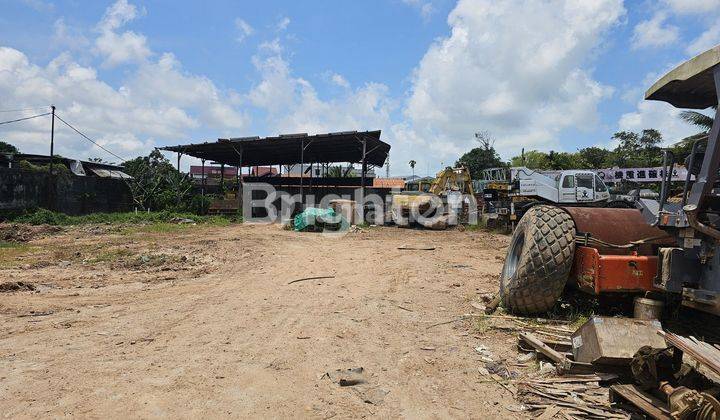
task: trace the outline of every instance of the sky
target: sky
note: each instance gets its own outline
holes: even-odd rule
[[[410,173],[409,160],[417,161],[416,174],[431,175],[477,145],[473,133],[489,132],[501,157],[508,159],[523,150],[571,151],[590,146],[613,147],[612,134],[621,130],[659,129],[668,145],[698,130],[677,118],[680,111],[665,103],[643,101],[645,90],[672,67],[720,43],[720,0],[457,0],[376,0],[154,1],[134,0],[102,1],[0,0],[0,122],[43,113],[54,103],[58,115],[123,160],[146,154],[156,147],[237,137],[382,129],[382,139],[391,145],[389,174],[396,176]],[[0,126],[0,140],[12,143],[26,153],[49,154],[50,120],[48,116]],[[55,133],[55,153],[81,159],[99,157],[115,163],[119,160],[58,123]],[[184,168],[195,161],[184,157]]]

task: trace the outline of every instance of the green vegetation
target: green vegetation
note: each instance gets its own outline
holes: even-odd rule
[[[19,152],[18,148],[13,145],[3,141],[0,141],[0,153],[13,154],[18,154]]]
[[[511,159],[511,166],[525,166],[532,169],[557,170],[574,169],[595,169],[615,167],[652,167],[661,165],[662,161],[662,135],[656,129],[647,129],[639,133],[624,131],[615,133],[611,139],[618,145],[612,150],[597,147],[590,147],[581,149],[576,152],[557,152],[551,151],[547,153],[535,150],[531,150]],[[679,162],[687,155],[682,146],[679,144],[671,148]]]
[[[109,224],[163,224],[177,226],[183,226],[175,222],[185,219],[200,224],[226,225],[235,222],[242,222],[242,217],[204,216],[200,216],[190,213],[181,213],[169,211],[128,213],[97,213],[81,216],[72,216],[43,209],[20,214],[9,215],[4,218],[8,221],[37,225],[41,224],[56,225]],[[164,228],[158,227],[159,231]]]
[[[6,242],[0,241],[0,269],[12,268],[20,266],[23,263],[17,258],[36,250],[38,248],[24,243]]]
[[[131,159],[123,164],[125,172],[134,177],[134,182],[129,183],[135,202],[143,209],[180,211],[185,212],[190,211],[199,213],[204,210],[202,205],[193,210],[192,183],[188,176],[179,172],[158,150],[153,150],[148,156]],[[203,204],[195,202],[195,204]]]
[[[474,135],[480,145],[461,156],[455,164],[456,167],[465,166],[470,173],[472,179],[479,179],[483,169],[494,168],[506,166],[494,148],[494,138],[487,132],[481,132]]]

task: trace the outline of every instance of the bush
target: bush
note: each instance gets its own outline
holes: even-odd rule
[[[65,225],[70,224],[70,217],[62,213],[58,213],[48,210],[40,208],[30,213],[22,215],[14,219],[15,222],[24,223],[35,225],[45,224],[52,225]]]
[[[123,213],[96,213],[80,216],[71,216],[41,208],[21,214],[13,214],[7,213],[3,215],[4,220],[20,223],[25,223],[35,225],[43,224],[54,225],[107,224],[115,224],[167,223],[180,219],[189,219],[196,223],[223,225],[235,222],[242,222],[242,218],[235,216],[231,217],[213,216],[200,216],[193,214],[167,211],[153,212]]]

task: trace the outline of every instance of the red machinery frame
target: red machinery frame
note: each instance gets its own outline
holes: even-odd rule
[[[653,286],[653,280],[657,273],[658,256],[639,255],[635,252],[628,255],[602,255],[596,248],[577,246],[575,250],[575,259],[571,273],[571,277],[582,291],[595,294],[615,292],[640,292],[656,290]]]

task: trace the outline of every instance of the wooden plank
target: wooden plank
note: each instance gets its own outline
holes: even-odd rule
[[[564,356],[548,346],[531,333],[524,332],[519,334],[520,338],[539,352],[558,364],[558,368],[561,370],[567,370],[570,366],[570,361]]]
[[[659,331],[658,333],[664,337],[667,343],[681,350],[699,362],[705,365],[709,368],[715,372],[713,373],[720,375],[720,350],[717,349],[704,342],[698,340],[693,337],[689,338],[684,337],[670,333]]]
[[[537,416],[537,420],[548,420],[553,418],[560,411],[560,407],[556,405],[553,404],[546,408],[542,414],[538,417]]]
[[[613,402],[618,401],[618,397],[619,397],[629,402],[648,415],[657,420],[670,420],[671,417],[666,409],[661,407],[665,404],[658,399],[649,395],[645,394],[633,385],[614,385],[610,387],[610,398]]]

